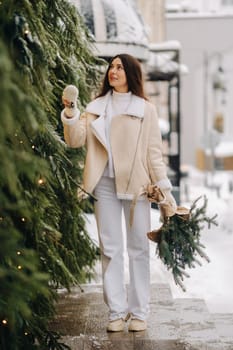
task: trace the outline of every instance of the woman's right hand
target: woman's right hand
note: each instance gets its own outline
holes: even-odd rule
[[[72,85],[68,85],[63,91],[62,98],[62,102],[65,108],[65,115],[67,118],[71,118],[75,116],[77,112],[78,108],[77,107],[77,100],[79,93],[79,91],[76,86]]]

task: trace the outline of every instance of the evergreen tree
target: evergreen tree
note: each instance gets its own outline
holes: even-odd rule
[[[98,63],[92,53],[91,40],[76,9],[68,1],[20,0],[9,0],[0,3],[0,72],[1,76],[0,93],[1,98],[0,113],[0,271],[0,346],[2,350],[32,349],[34,348],[47,349],[63,348],[58,344],[57,336],[47,330],[49,320],[54,314],[54,302],[56,298],[56,287],[62,286],[68,289],[74,284],[84,282],[91,276],[97,255],[97,249],[86,233],[83,215],[84,207],[77,200],[76,192],[82,170],[84,150],[68,150],[62,139],[60,118],[62,89],[68,84],[76,84],[80,92],[80,109],[90,98],[89,93],[96,85],[99,73],[96,69]]]

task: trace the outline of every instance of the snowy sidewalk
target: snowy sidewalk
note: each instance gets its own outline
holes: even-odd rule
[[[108,320],[108,312],[103,300],[102,291],[102,285],[83,285],[84,290],[83,294],[78,288],[74,288],[70,294],[63,291],[60,295],[57,310],[58,314],[51,327],[52,330],[59,331],[63,336],[61,341],[70,346],[72,350],[89,350],[93,349],[108,350],[185,350],[233,350],[233,315],[228,314],[228,318],[224,315],[211,315],[208,310],[203,299],[173,299],[170,288],[167,284],[155,284],[151,285],[151,291],[150,314],[148,320],[148,330],[140,332],[128,332],[126,323],[124,332],[114,333],[106,333],[106,327]]]
[[[167,270],[155,253],[156,245],[150,241],[150,249],[151,283],[164,283],[169,284],[174,298],[199,298],[204,299],[207,304],[209,310],[214,313],[233,313],[233,298],[232,296],[233,284],[233,192],[229,192],[229,187],[233,178],[233,172],[217,172],[213,179],[213,183],[218,189],[204,187],[204,179],[205,174],[196,170],[191,168],[189,178],[185,180],[188,188],[189,196],[189,201],[186,200],[184,193],[184,185],[181,186],[181,205],[190,207],[192,202],[201,196],[206,195],[208,200],[207,211],[208,216],[212,216],[217,213],[218,226],[212,226],[210,230],[207,229],[203,230],[201,241],[206,247],[205,251],[211,260],[209,264],[203,260],[203,266],[197,266],[195,269],[187,270],[191,278],[184,280],[187,291],[184,293],[180,288],[175,285],[172,275]],[[87,228],[90,235],[94,241],[98,244],[98,238],[96,225],[94,216],[88,214],[86,217]],[[160,226],[158,210],[151,209],[151,213],[152,229]],[[92,283],[102,283],[100,262],[96,266],[96,276]],[[125,255],[126,275],[126,283],[128,280],[128,270],[127,255]]]
[[[59,331],[64,335],[63,339],[66,344],[71,346],[72,350],[108,349],[115,350],[155,350],[233,350],[233,299],[232,295],[233,283],[233,194],[231,188],[233,177],[232,173],[219,172],[214,175],[211,188],[204,186],[204,174],[195,170],[191,169],[189,178],[185,180],[189,195],[188,202],[181,185],[181,204],[190,207],[191,203],[200,196],[206,195],[208,199],[208,216],[212,216],[217,213],[219,225],[209,230],[204,228],[201,241],[206,247],[205,251],[212,261],[208,264],[203,260],[203,266],[187,271],[191,277],[183,282],[188,290],[184,293],[174,282],[171,274],[166,269],[155,253],[156,245],[151,242],[151,311],[146,332],[134,333],[129,333],[126,326],[125,332],[110,334],[106,332],[107,316],[107,308],[103,302],[101,273],[100,262],[96,266],[96,276],[91,285],[83,285],[85,292],[81,293],[78,288],[74,288],[71,294],[61,291],[59,301],[57,306],[58,314],[52,325],[52,329]],[[94,241],[98,242],[96,224],[93,215],[86,214],[87,230]],[[160,226],[159,219],[159,214],[157,210],[151,209],[152,229]],[[128,267],[126,258],[126,282],[128,281]]]

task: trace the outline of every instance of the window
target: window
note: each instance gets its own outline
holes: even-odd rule
[[[233,6],[233,0],[222,0],[222,5],[225,6]]]

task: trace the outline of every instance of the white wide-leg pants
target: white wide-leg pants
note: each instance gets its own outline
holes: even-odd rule
[[[95,212],[99,236],[102,262],[104,299],[109,309],[109,319],[114,320],[119,318],[123,318],[129,313],[135,318],[145,320],[149,310],[150,280],[149,253],[149,242],[146,234],[150,229],[150,202],[146,199],[138,200],[134,212],[134,219],[133,224],[130,228],[129,221],[131,200],[119,200],[116,195],[114,179],[107,177],[102,177],[95,190],[95,195],[98,199],[95,203]],[[129,289],[127,294],[125,285],[124,262],[124,243],[122,227],[122,216],[123,212],[125,217],[126,227],[127,250],[129,259]]]

